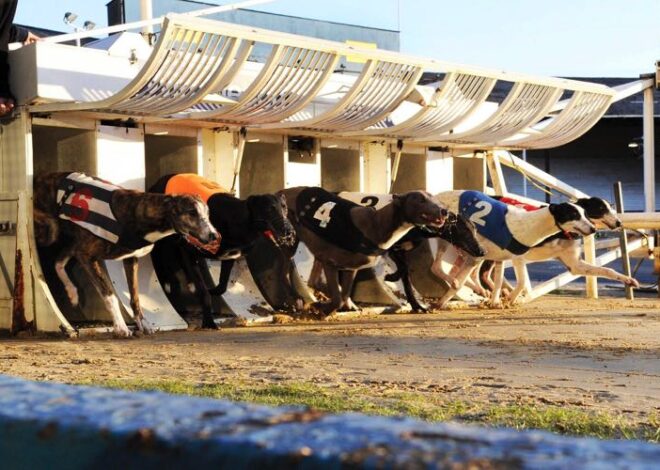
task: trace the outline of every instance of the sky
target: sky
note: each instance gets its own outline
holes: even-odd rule
[[[539,75],[582,77],[608,76],[633,77],[653,71],[655,61],[660,59],[660,0],[344,0],[278,0],[252,8],[259,10],[401,31],[401,52],[446,61]],[[70,32],[70,28],[61,21],[66,11],[79,14],[79,23],[92,19],[99,27],[107,25],[106,6],[109,0],[19,0],[15,22],[23,24]],[[212,4],[230,3],[211,0],[204,0]]]

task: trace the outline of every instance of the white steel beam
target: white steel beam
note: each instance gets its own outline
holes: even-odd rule
[[[644,150],[643,156],[644,178],[645,211],[650,212],[655,212],[655,147],[654,124],[654,88],[646,88],[644,91],[643,116],[643,128]]]

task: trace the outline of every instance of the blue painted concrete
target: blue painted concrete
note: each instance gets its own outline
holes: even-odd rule
[[[562,437],[542,432],[521,432],[445,424],[430,424],[410,419],[371,417],[357,414],[327,415],[293,407],[274,408],[217,400],[176,396],[152,392],[140,393],[28,381],[0,375],[0,469],[31,468],[137,468],[144,469],[187,468],[266,468],[335,469],[351,466],[370,468],[450,468],[451,464],[473,462],[474,468],[603,469],[607,468],[656,469],[660,460],[660,446],[631,441],[603,441]]]

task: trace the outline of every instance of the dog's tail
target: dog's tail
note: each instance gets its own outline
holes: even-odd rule
[[[34,229],[37,245],[43,247],[52,245],[59,239],[60,233],[60,228],[58,220],[54,217],[36,208],[34,210]]]

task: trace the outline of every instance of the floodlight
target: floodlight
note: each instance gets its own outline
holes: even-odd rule
[[[66,12],[63,19],[64,23],[69,24],[71,24],[77,20],[78,16],[76,13],[70,12]]]

